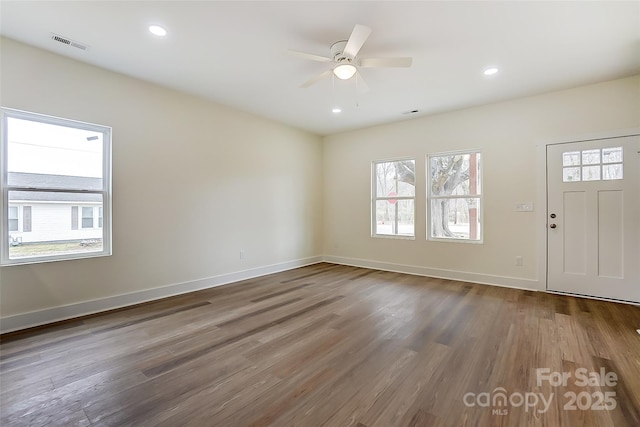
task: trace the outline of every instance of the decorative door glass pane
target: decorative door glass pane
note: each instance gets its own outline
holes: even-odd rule
[[[567,152],[563,153],[563,166],[571,166],[580,165],[580,154],[579,150],[574,152]]]
[[[600,167],[599,165],[597,166],[586,166],[582,168],[582,180],[585,181],[589,181],[600,180]]]
[[[603,180],[614,180],[623,179],[623,166],[620,162],[619,164],[603,165]]]
[[[591,150],[586,150],[582,151],[582,164],[585,165],[599,164],[600,162],[600,150],[598,149],[593,149]]]
[[[563,182],[569,182],[580,181],[581,179],[580,171],[580,167],[567,167],[563,168]]]
[[[622,147],[613,147],[607,148],[602,149],[602,163],[621,163],[623,160],[623,154]]]

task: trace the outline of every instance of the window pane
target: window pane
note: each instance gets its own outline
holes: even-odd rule
[[[9,231],[17,231],[18,229],[18,207],[13,206],[12,208],[10,205],[8,213],[10,215],[8,216],[9,222]]]
[[[384,162],[376,164],[376,197],[386,197],[398,195],[403,196],[415,196],[415,160],[404,160],[406,161]]]
[[[31,208],[31,232],[10,232],[10,240],[9,259],[15,259],[34,258],[42,256],[97,252],[102,251],[102,228],[72,229],[72,211],[78,204],[102,207],[102,195],[97,194],[9,191],[9,203],[28,203]],[[85,207],[83,206],[82,212],[84,224]],[[93,207],[88,207],[88,210],[93,211]]]
[[[563,166],[569,166],[580,165],[580,153],[579,151],[576,151],[572,152],[567,152],[563,153]]]
[[[589,181],[600,180],[600,167],[599,165],[597,166],[586,166],[582,168],[582,180],[585,181]]]
[[[14,206],[11,206],[10,205],[8,215],[9,213],[9,219],[13,219],[17,220],[18,218],[18,207]]]
[[[481,157],[480,153],[475,153],[471,154],[461,154],[431,157],[430,165],[431,179],[431,191],[434,196],[457,195],[477,195],[481,194],[481,183],[480,179]]]
[[[603,180],[612,180],[623,179],[623,164],[613,164],[611,165],[603,165]]]
[[[563,169],[563,182],[570,182],[579,181],[581,180],[580,167],[566,167],[564,168]]]
[[[595,164],[599,164],[600,162],[600,150],[598,149],[594,149],[590,150],[586,150],[582,151],[582,164],[584,165]],[[585,179],[583,178],[583,180],[587,180]]]
[[[610,148],[606,148],[602,149],[602,163],[617,163],[623,161],[623,154],[622,147],[614,147]]]
[[[432,200],[431,205],[431,237],[440,238],[446,238],[470,240],[481,240],[480,198],[468,198],[466,199],[440,199]]]
[[[56,188],[74,188],[96,190],[102,189],[102,167],[103,133],[9,117],[7,130],[8,144],[8,184],[14,186]]]
[[[380,200],[376,202],[376,215],[375,234],[386,235],[414,236],[414,200],[402,200],[394,201]]]
[[[93,207],[82,207],[82,228],[92,228],[93,226]]]

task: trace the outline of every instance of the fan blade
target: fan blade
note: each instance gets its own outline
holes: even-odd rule
[[[313,77],[301,85],[299,86],[302,88],[306,88],[331,75],[333,71],[329,69],[318,75]]]
[[[357,72],[356,75],[356,89],[358,93],[365,93],[369,91],[369,87],[366,83],[361,74],[361,73]]]
[[[412,57],[397,57],[395,58],[364,58],[360,59],[359,64],[362,68],[385,67],[410,67],[412,64]]]
[[[363,45],[371,33],[372,30],[368,27],[362,25],[356,24],[352,33],[344,49],[343,54],[348,57],[353,58],[357,55]]]
[[[306,59],[322,62],[330,62],[333,60],[330,58],[321,56],[307,53],[289,49],[289,53],[303,58]]]

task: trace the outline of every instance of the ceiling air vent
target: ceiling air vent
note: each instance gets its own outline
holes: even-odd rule
[[[57,34],[51,33],[51,39],[57,42],[64,44],[83,50],[87,50],[89,47],[88,45],[78,42]]]

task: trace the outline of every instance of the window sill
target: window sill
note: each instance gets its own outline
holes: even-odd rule
[[[81,254],[64,254],[44,257],[11,259],[3,260],[0,267],[5,267],[21,265],[25,265],[38,264],[61,261],[67,261],[91,258],[106,257],[113,255],[111,252],[102,251],[100,252],[96,252]]]
[[[390,239],[395,240],[415,240],[415,236],[394,235],[388,235],[372,234],[371,237],[374,238]]]
[[[470,240],[466,239],[444,238],[437,238],[429,237],[426,241],[433,242],[444,242],[455,243],[472,244],[476,245],[481,244],[483,244],[483,240]]]

